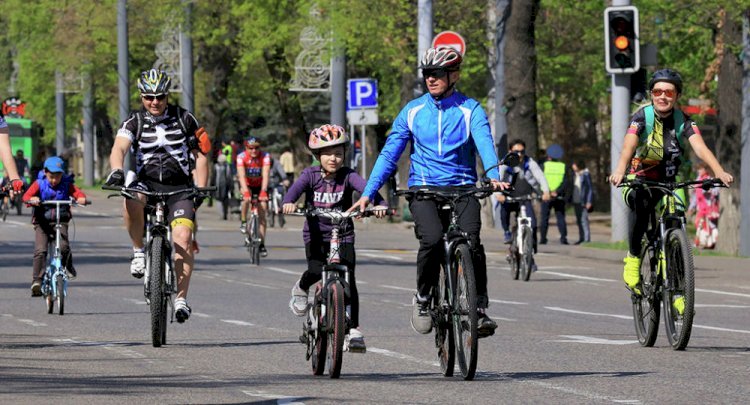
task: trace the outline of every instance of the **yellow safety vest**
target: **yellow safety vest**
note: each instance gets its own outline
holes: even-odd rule
[[[549,186],[551,191],[555,191],[563,184],[566,166],[565,163],[552,161],[546,161],[544,164],[544,174]]]

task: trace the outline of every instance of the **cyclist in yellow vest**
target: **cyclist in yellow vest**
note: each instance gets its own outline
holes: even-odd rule
[[[733,177],[724,171],[714,155],[706,145],[696,123],[675,106],[681,94],[683,82],[679,73],[670,69],[663,69],[654,73],[649,85],[651,96],[651,104],[639,110],[634,114],[624,139],[623,147],[616,168],[610,177],[610,183],[616,186],[623,181],[628,165],[630,165],[629,175],[657,181],[674,181],[686,153],[684,145],[686,139],[697,157],[708,165],[713,171],[716,177],[728,185],[733,182]],[[638,287],[640,280],[640,253],[641,241],[648,225],[649,216],[665,193],[658,190],[626,189],[624,200],[635,216],[630,223],[629,251],[624,260],[624,268],[623,277],[626,284],[635,294],[640,294]]]
[[[564,245],[568,245],[567,236],[567,228],[565,220],[565,210],[566,202],[570,199],[572,191],[573,179],[571,170],[560,160],[563,156],[563,149],[559,144],[554,144],[547,148],[547,161],[544,162],[543,169],[545,177],[549,186],[551,198],[549,201],[543,201],[541,209],[542,220],[540,226],[540,244],[547,244],[547,234],[549,223],[550,211],[554,208],[556,217],[557,225],[560,235],[560,243]]]

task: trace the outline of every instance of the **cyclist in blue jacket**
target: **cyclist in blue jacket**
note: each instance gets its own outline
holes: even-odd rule
[[[420,65],[428,93],[408,103],[397,116],[385,145],[376,162],[361,198],[350,209],[364,209],[387,180],[396,170],[398,161],[407,144],[411,143],[411,161],[408,187],[413,188],[428,186],[439,188],[474,187],[477,181],[476,156],[478,152],[486,169],[497,165],[498,161],[487,117],[479,103],[454,89],[460,77],[461,54],[451,48],[429,48],[422,57]],[[416,332],[428,334],[432,327],[429,310],[431,289],[436,285],[443,254],[442,237],[444,231],[436,202],[431,200],[412,200],[408,203],[415,222],[415,232],[420,244],[417,259],[417,286],[411,323]],[[498,325],[485,313],[488,303],[485,253],[480,241],[481,220],[479,200],[468,196],[456,206],[460,228],[468,233],[475,250],[473,254],[477,288],[480,338],[493,334]],[[497,167],[487,173],[496,189],[507,188],[507,183],[500,183]]]

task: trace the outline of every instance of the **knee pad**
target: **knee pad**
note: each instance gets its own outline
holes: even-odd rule
[[[172,229],[173,229],[177,226],[184,226],[188,227],[191,231],[195,231],[195,225],[193,221],[191,219],[185,218],[179,217],[181,218],[175,218],[170,224]]]

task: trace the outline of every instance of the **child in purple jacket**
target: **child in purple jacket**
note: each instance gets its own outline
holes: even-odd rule
[[[349,140],[342,127],[334,125],[324,125],[313,130],[309,136],[308,147],[321,165],[310,167],[303,170],[283,199],[283,211],[287,214],[294,212],[296,207],[294,203],[304,193],[308,204],[315,208],[344,211],[353,204],[352,194],[355,190],[361,193],[367,182],[349,167],[343,167],[344,157]],[[330,244],[332,225],[330,221],[324,218],[310,218],[304,223],[303,236],[308,264],[308,268],[297,282],[292,289],[292,296],[289,307],[296,316],[304,316],[308,302],[308,289],[321,279],[323,266],[326,265]],[[354,271],[356,259],[354,247],[353,222],[349,219],[347,224],[339,234],[339,253],[341,264],[350,268],[351,316],[350,332],[347,336],[348,349],[353,352],[364,352],[366,348],[363,336],[359,328],[359,302]],[[377,217],[384,217],[387,207],[383,206],[383,198],[378,194],[374,200],[379,209],[375,212]]]

